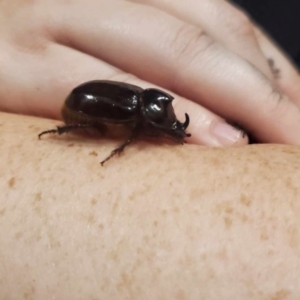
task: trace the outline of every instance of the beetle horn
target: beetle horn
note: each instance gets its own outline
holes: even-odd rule
[[[185,130],[188,126],[190,121],[189,116],[186,112],[185,114],[185,121],[186,122],[182,123],[182,129]]]

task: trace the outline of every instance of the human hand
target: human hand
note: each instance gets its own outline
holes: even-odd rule
[[[72,88],[85,81],[96,79],[105,79],[129,82],[146,88],[155,85],[176,95],[175,111],[181,120],[186,112],[190,115],[191,123],[188,130],[192,135],[191,142],[213,146],[246,144],[247,140],[240,131],[235,130],[225,122],[223,118],[236,122],[252,134],[260,141],[300,144],[300,117],[299,106],[300,102],[299,75],[292,65],[269,40],[252,25],[245,15],[224,0],[189,0],[185,1],[149,0],[126,1],[116,0],[62,1],[38,0],[34,2],[22,0],[1,0],[0,5],[0,81],[0,106],[1,110],[58,118],[63,101]],[[267,62],[271,57],[280,71],[280,76],[273,76]]]

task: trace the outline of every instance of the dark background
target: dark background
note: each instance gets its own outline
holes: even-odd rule
[[[269,33],[272,37],[285,51],[300,68],[300,0],[232,0],[239,6],[246,10],[251,17],[263,28]]]

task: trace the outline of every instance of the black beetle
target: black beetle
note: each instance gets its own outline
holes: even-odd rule
[[[109,129],[116,130],[117,126],[129,129],[129,134],[125,142],[120,146],[112,151],[110,155],[100,163],[102,165],[113,156],[122,152],[124,148],[140,135],[160,137],[164,136],[169,137],[178,142],[183,143],[185,137],[192,136],[184,131],[189,126],[189,116],[185,113],[185,122],[181,123],[177,120],[171,103],[174,98],[170,95],[160,90],[151,88],[145,90],[137,86],[126,83],[111,81],[97,80],[81,84],[72,91],[66,99],[62,109],[62,117],[66,126],[59,126],[55,129],[44,131],[38,135],[39,139],[43,134],[54,133],[62,134],[75,129],[86,128],[94,128],[106,135]]]

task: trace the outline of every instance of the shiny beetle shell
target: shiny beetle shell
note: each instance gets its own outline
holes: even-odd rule
[[[184,131],[189,126],[189,116],[185,113],[185,123],[180,123],[177,119],[172,106],[173,97],[161,90],[151,88],[147,89],[143,89],[137,86],[126,83],[101,80],[87,82],[73,89],[73,90],[66,99],[62,109],[62,117],[66,126],[60,126],[55,129],[44,131],[39,134],[39,139],[43,134],[54,133],[62,134],[69,131],[81,128],[93,128],[98,130],[103,134],[107,135],[115,128],[120,126],[126,128],[129,133],[125,142],[119,147],[112,151],[110,155],[100,163],[103,164],[109,159],[116,154],[120,154],[131,142],[141,136],[168,137],[179,143],[183,143],[185,137],[191,136]]]

